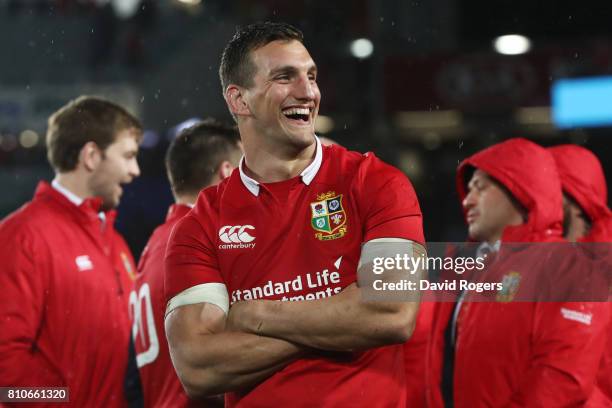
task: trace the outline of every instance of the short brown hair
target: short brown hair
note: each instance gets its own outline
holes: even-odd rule
[[[211,118],[209,118],[197,124],[182,131],[171,143],[166,154],[165,163],[172,189],[175,195],[186,194],[195,194],[210,184],[215,173],[222,162],[231,159],[232,154],[240,152],[239,142],[240,138],[237,129],[233,126],[226,125]]]
[[[250,52],[262,47],[271,42],[279,40],[286,41],[290,41],[294,40],[303,43],[303,33],[298,29],[286,23],[258,22],[239,29],[237,31],[234,36],[226,46],[222,54],[219,73],[223,94],[228,84],[233,83],[247,88],[252,86],[252,81],[256,68],[251,60]]]
[[[133,130],[139,142],[142,137],[142,126],[140,121],[119,105],[100,98],[89,96],[81,96],[71,101],[49,117],[46,139],[47,157],[52,167],[59,172],[71,171],[76,168],[80,151],[86,143],[92,141],[103,151],[114,142],[118,133],[125,130]]]

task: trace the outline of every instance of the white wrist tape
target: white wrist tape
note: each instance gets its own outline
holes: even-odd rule
[[[165,314],[166,317],[171,312],[178,307],[188,305],[202,303],[209,303],[218,306],[227,316],[229,309],[229,296],[227,290],[226,285],[221,283],[205,283],[187,289],[176,295],[168,302]]]
[[[363,265],[373,262],[374,258],[382,257],[383,258],[395,255],[398,249],[398,244],[402,244],[402,250],[405,245],[404,253],[413,256],[413,241],[400,238],[378,238],[369,241],[363,244],[359,261],[358,270]],[[383,245],[377,245],[380,244],[387,244],[385,243],[394,244],[389,246]]]

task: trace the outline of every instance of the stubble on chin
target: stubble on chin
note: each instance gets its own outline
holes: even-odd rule
[[[113,210],[113,209],[117,208],[118,204],[119,204],[119,200],[110,199],[102,197],[101,211],[105,211],[104,212]]]

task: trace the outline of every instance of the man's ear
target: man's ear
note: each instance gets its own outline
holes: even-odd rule
[[[103,158],[103,153],[99,147],[95,142],[91,141],[85,144],[82,148],[79,154],[79,164],[83,165],[87,171],[92,171],[96,169]]]
[[[219,181],[221,181],[230,176],[232,172],[235,168],[229,161],[226,160],[221,162],[217,169],[217,175],[219,179]]]
[[[241,116],[248,115],[251,113],[247,103],[245,99],[244,90],[239,87],[235,85],[229,85],[226,90],[225,95],[226,100],[231,113],[236,116]]]

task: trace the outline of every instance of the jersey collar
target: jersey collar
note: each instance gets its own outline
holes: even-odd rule
[[[78,196],[59,183],[56,177],[51,181],[51,185],[56,191],[60,193],[69,201],[78,207],[80,207],[85,202],[89,202],[90,204],[97,214],[101,222],[105,224],[107,220],[107,213],[99,210],[102,200],[97,197],[93,197],[86,200]]]
[[[193,208],[193,204],[177,204],[175,203],[170,206],[167,213],[166,220],[167,222],[178,218],[179,219],[181,218],[185,215]]]
[[[78,207],[82,204],[84,200],[60,184],[58,180],[57,179],[53,179],[51,184],[53,188],[59,192],[67,198],[67,199]]]
[[[316,151],[314,159],[300,174],[302,182],[307,185],[311,185],[310,184],[320,169],[322,162],[322,146],[319,139],[315,134],[316,147]],[[260,183],[247,175],[244,171],[244,157],[243,155],[239,167],[240,177],[244,185],[254,196],[258,196],[260,189]]]

